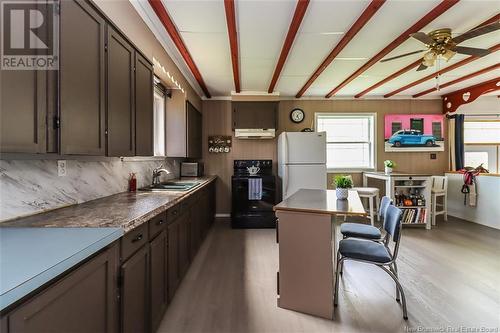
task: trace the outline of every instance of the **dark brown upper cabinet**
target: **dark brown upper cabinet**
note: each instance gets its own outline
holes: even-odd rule
[[[107,44],[107,156],[135,156],[135,117],[134,84],[135,51],[132,45],[116,31],[108,25]]]
[[[186,110],[187,124],[187,133],[186,137],[187,139],[187,157],[189,158],[198,159],[202,157],[202,114],[187,100]]]
[[[46,71],[24,70],[0,70],[0,85],[1,89],[0,96],[0,152],[5,153],[13,152],[16,153],[44,153],[45,149],[46,135],[45,131],[47,90],[46,89]]]
[[[279,102],[232,102],[232,129],[277,129],[277,113]]]
[[[153,125],[153,112],[154,77],[153,68],[151,63],[137,52],[135,54],[135,134],[136,150],[135,155],[140,156],[154,156],[153,147],[154,142],[153,136],[154,132]]]
[[[175,89],[171,91],[171,96],[166,101],[166,149],[168,157],[184,157],[197,159],[202,157],[202,114],[186,99],[185,95],[181,90]]]
[[[61,1],[60,30],[60,127],[60,153],[66,154],[105,155],[105,29],[106,23],[103,17],[86,1]]]

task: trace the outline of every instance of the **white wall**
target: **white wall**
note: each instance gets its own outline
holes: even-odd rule
[[[479,114],[484,115],[488,114],[499,115],[500,113],[500,99],[496,96],[483,96],[468,104],[465,104],[459,107],[457,111],[458,114],[463,114],[470,115]]]
[[[463,174],[447,173],[448,181],[448,214],[462,219],[491,227],[496,229],[500,229],[500,177],[496,176],[480,176],[476,177],[477,183],[477,207],[472,207],[464,204],[464,194],[460,193],[463,183]]]

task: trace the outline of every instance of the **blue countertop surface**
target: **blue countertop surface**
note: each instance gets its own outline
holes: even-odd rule
[[[97,252],[121,237],[124,232],[122,228],[28,228],[1,227],[0,232],[0,311],[22,298],[59,275]]]

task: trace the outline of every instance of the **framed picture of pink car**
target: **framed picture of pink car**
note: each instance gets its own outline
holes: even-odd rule
[[[434,114],[392,114],[385,115],[384,124],[384,130],[385,152],[425,152],[444,151],[444,137],[443,116]]]

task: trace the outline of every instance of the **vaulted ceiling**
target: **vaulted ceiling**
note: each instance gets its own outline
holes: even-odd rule
[[[419,96],[414,98],[432,98],[485,81],[500,77],[500,53],[495,51],[485,57],[466,60],[471,56],[457,54],[448,62],[441,60],[425,71],[415,71],[421,53],[380,64],[381,59],[425,48],[423,44],[409,36],[408,32],[429,31],[441,28],[451,28],[455,37],[493,18],[499,20],[499,2],[494,0],[316,0],[289,0],[273,1],[251,0],[199,0],[130,0],[138,12],[201,95],[210,96],[229,96],[233,92],[278,92],[281,96],[314,97],[319,98],[334,97],[391,98]],[[490,48],[500,44],[500,30],[463,42],[463,46]],[[161,5],[178,34],[185,49],[181,51],[169,32],[164,19],[157,11]],[[199,72],[194,74],[185,57],[186,50]],[[448,84],[443,88],[434,91],[437,83]],[[441,71],[438,79],[432,74]],[[418,94],[429,90],[423,95]]]

